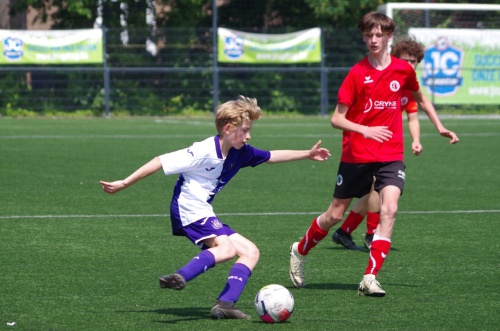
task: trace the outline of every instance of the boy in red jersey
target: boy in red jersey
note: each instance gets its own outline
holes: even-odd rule
[[[353,198],[361,198],[370,192],[375,177],[374,189],[380,195],[380,221],[373,239],[367,267],[358,288],[358,294],[381,297],[386,293],[375,278],[390,250],[391,239],[399,198],[403,191],[405,178],[403,158],[404,150],[401,104],[402,90],[409,90],[421,108],[433,109],[432,105],[421,93],[414,69],[406,62],[388,54],[388,44],[392,37],[395,27],[393,20],[381,13],[371,12],[363,16],[358,25],[369,54],[351,69],[341,86],[338,95],[338,103],[331,119],[332,127],[343,130],[342,153],[333,198],[328,210],[313,220],[311,225],[300,242],[292,243],[290,250],[290,278],[296,287],[304,287],[306,254],[328,235],[329,229],[341,221]],[[443,127],[440,134],[453,140],[459,139]]]
[[[365,196],[357,201],[340,227],[336,230],[332,236],[332,240],[348,249],[355,250],[363,249],[354,243],[351,234],[359,225],[366,215],[367,219],[367,226],[364,244],[367,249],[370,249],[374,234],[380,218],[379,199],[377,192],[372,190],[369,196]],[[412,138],[412,153],[417,156],[421,154],[423,150],[420,140],[420,126],[418,118],[418,107],[416,102],[410,92],[405,90],[401,100],[401,109],[407,112],[407,117],[410,134]],[[418,65],[424,57],[424,46],[413,38],[401,39],[391,47],[391,55],[408,62],[415,71]],[[435,109],[422,109],[432,121],[438,131],[447,131],[443,126],[434,110]],[[450,132],[454,138],[449,142],[454,143],[458,142],[454,133]]]

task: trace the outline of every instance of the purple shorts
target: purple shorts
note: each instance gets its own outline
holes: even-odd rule
[[[225,235],[229,236],[235,233],[237,233],[228,226],[229,225],[224,224],[216,217],[208,217],[199,220],[186,226],[182,228],[185,236],[196,245],[202,249],[210,248],[204,244],[203,240],[210,238],[214,238],[218,236]]]

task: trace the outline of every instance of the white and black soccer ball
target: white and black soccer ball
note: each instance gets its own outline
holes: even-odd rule
[[[260,289],[255,298],[254,303],[257,313],[261,320],[267,323],[278,323],[286,321],[291,315],[294,309],[294,299],[292,294],[286,287],[276,284],[270,284]]]

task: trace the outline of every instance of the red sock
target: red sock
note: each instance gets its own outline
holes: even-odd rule
[[[381,268],[390,249],[391,243],[389,240],[376,238],[371,244],[370,255],[368,262],[368,265],[365,271],[365,274],[371,274],[376,275]]]
[[[345,232],[349,234],[351,234],[359,225],[363,220],[364,216],[353,211],[350,211],[349,215],[346,218],[342,224],[340,228]]]
[[[299,254],[303,255],[307,255],[310,249],[316,246],[321,240],[327,236],[328,232],[320,228],[317,221],[316,217],[307,231],[305,236],[300,241],[298,246],[298,250]]]
[[[375,213],[371,212],[368,212],[367,215],[367,234],[374,234],[377,227],[379,223],[380,219],[380,214],[379,212]]]

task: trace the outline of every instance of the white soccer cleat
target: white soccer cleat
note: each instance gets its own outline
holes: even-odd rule
[[[290,250],[290,267],[289,272],[290,278],[295,287],[299,288],[304,287],[305,283],[305,269],[306,257],[298,253],[298,242],[296,242],[291,245]]]
[[[368,275],[364,275],[363,279],[360,283],[358,289],[358,295],[361,295],[377,297],[381,297],[385,296],[385,291],[380,287],[380,283],[378,282],[373,274],[366,274]]]

